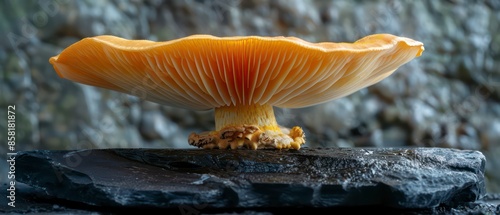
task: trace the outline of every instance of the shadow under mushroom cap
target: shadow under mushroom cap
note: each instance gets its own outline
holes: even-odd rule
[[[163,42],[156,42],[144,40],[128,40],[113,36],[98,36],[84,39],[70,46],[57,56],[51,58],[50,62],[54,67],[60,77],[84,84],[100,87],[138,96],[144,99],[166,105],[197,110],[204,110],[224,106],[263,104],[287,108],[301,108],[325,102],[348,95],[362,88],[375,84],[390,75],[400,66],[421,55],[424,49],[422,43],[408,38],[385,34],[376,34],[361,39],[353,43],[312,43],[293,37],[218,37],[207,35],[195,35],[175,40]]]

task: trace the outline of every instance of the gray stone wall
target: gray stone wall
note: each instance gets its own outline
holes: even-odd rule
[[[112,147],[188,147],[186,140],[188,133],[214,129],[213,111],[192,111],[157,105],[131,96],[74,83],[59,78],[48,62],[49,57],[56,55],[65,47],[85,37],[104,34],[110,34],[131,39],[168,40],[195,34],[210,34],[218,36],[247,35],[282,35],[299,37],[312,42],[330,41],[339,42],[352,42],[368,34],[387,33],[409,37],[423,42],[426,49],[422,56],[405,65],[384,81],[343,98],[320,105],[301,109],[276,109],[277,121],[286,126],[300,125],[307,131],[308,147],[352,147],[359,146],[382,147],[405,146],[445,147],[480,150],[487,156],[488,190],[500,192],[500,50],[500,0],[411,1],[362,1],[262,0],[152,1],[86,0],[76,1],[62,0],[18,1],[8,0],[0,3],[0,108],[4,117],[7,105],[17,105],[17,150],[105,148]],[[0,139],[6,139],[6,119],[0,122]],[[6,155],[7,147],[1,146],[0,155]]]

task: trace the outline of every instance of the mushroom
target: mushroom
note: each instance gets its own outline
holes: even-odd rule
[[[251,149],[270,148],[282,149],[287,148],[299,149],[305,142],[305,136],[303,131],[298,125],[289,129],[278,125],[273,112],[273,106],[285,108],[300,108],[315,105],[348,95],[362,88],[375,84],[392,74],[397,68],[423,53],[424,48],[422,43],[408,38],[385,34],[375,34],[363,38],[353,43],[312,43],[293,37],[264,37],[256,36],[218,37],[207,35],[196,35],[164,42],[156,42],[144,40],[129,40],[107,35],[86,38],[69,46],[58,55],[50,58],[50,62],[59,76],[77,82],[134,95],[140,90],[143,99],[165,105],[195,110],[215,109],[215,130],[201,133],[192,133],[188,138],[188,144],[202,148],[234,149],[246,147]]]

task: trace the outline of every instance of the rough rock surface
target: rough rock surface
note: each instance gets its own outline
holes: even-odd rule
[[[332,212],[358,214],[356,213],[373,214],[377,213],[388,214],[423,215],[464,214],[500,214],[500,194],[488,194],[478,201],[451,206],[443,205],[435,208],[415,209],[407,209],[383,207],[340,207],[320,208],[300,207],[278,208],[243,208],[239,209],[235,208],[210,208],[192,205],[175,208],[147,208],[113,207],[91,206],[86,204],[59,199],[49,195],[42,189],[38,189],[18,182],[16,188],[17,192],[16,197],[16,207],[0,207],[0,213],[11,214],[111,214],[139,213],[186,214],[218,214],[251,215],[290,214],[298,213],[301,214],[328,214]],[[6,205],[8,200],[5,198],[0,198],[0,205]],[[7,184],[1,184],[0,189],[4,190],[8,188]]]
[[[268,150],[225,150],[131,149],[106,149],[71,151],[49,151],[45,150],[21,152],[16,157],[17,181],[42,189],[48,194],[57,198],[97,206],[170,208],[185,207],[222,208],[265,208],[295,206],[312,207],[353,206],[380,206],[398,208],[430,208],[442,205],[456,205],[475,201],[485,194],[484,174],[485,158],[480,152],[474,151],[436,148],[390,149],[362,148],[333,148],[328,149],[305,149],[297,151],[287,150],[280,151]]]
[[[500,121],[500,27],[500,4],[498,0],[402,1],[247,0],[183,0],[161,1],[157,0],[131,1],[104,0],[98,1],[40,0],[36,1],[0,1],[0,62],[0,109],[4,111],[6,105],[17,104],[16,127],[18,131],[19,150],[139,147],[187,147],[186,139],[189,134],[213,129],[213,111],[199,112],[150,104],[134,97],[78,84],[59,78],[48,61],[50,57],[58,54],[62,49],[84,37],[105,34],[110,34],[132,39],[169,40],[193,34],[212,34],[220,36],[245,35],[273,35],[296,36],[312,42],[329,41],[354,41],[368,34],[383,32],[410,37],[423,42],[426,50],[421,57],[400,68],[395,74],[380,83],[341,99],[305,109],[276,109],[278,121],[285,126],[302,126],[306,132],[309,147],[338,147],[367,146],[374,147],[424,146],[481,150],[487,158],[486,175],[490,192],[500,192]],[[0,156],[5,160],[6,147],[0,147]],[[5,128],[1,126],[0,139],[5,139]],[[0,162],[0,173],[6,170],[5,164]]]

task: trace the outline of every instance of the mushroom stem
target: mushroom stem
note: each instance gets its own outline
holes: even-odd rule
[[[305,142],[305,137],[301,128],[297,126],[290,129],[282,127],[278,125],[274,115],[273,107],[267,104],[263,105],[254,104],[248,105],[226,106],[215,108],[215,115],[216,131],[203,132],[199,134],[193,133],[189,136],[188,140],[189,144],[195,146],[203,148],[217,148],[224,149],[229,147],[234,149],[245,147],[252,149],[265,148],[269,148],[284,149],[288,148],[299,149]]]
[[[272,130],[279,131],[280,129],[275,118],[273,108],[271,105],[264,104],[264,105],[255,104],[251,105],[247,105],[225,106],[215,108],[215,124],[216,130],[220,130],[224,128],[229,126],[252,125],[256,126],[264,130]]]

